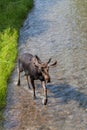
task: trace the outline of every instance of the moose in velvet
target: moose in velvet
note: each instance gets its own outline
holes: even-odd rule
[[[44,97],[43,104],[46,105],[47,103],[47,90],[46,83],[50,82],[49,67],[54,66],[58,63],[57,62],[56,60],[53,64],[49,64],[51,61],[51,57],[48,62],[44,63],[43,63],[37,55],[33,56],[34,55],[27,53],[25,53],[21,55],[18,57],[18,81],[17,85],[20,85],[20,72],[23,72],[24,70],[27,81],[29,89],[30,88],[28,75],[29,77],[30,75],[30,80],[33,90],[33,95],[34,99],[36,97],[35,92],[35,87],[34,80],[40,80],[41,82],[41,86],[43,87],[44,91]]]

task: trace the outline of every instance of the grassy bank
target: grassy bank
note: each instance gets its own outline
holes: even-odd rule
[[[33,0],[14,0],[16,1],[12,0],[0,0],[0,112],[1,110],[5,105],[6,103],[6,92],[8,80],[14,67],[15,61],[17,54],[17,50],[18,34],[19,30],[27,14],[32,7],[33,5]]]

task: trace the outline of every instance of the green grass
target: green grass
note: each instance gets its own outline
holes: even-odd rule
[[[0,0],[0,110],[5,107],[6,101],[6,92],[7,88],[8,80],[15,65],[15,61],[17,56],[18,36],[20,27],[22,26],[23,21],[26,17],[27,14],[32,7],[33,5],[33,0]]]
[[[27,13],[25,12],[28,12],[30,8],[31,8],[33,4],[33,0],[14,0],[16,1],[12,0],[0,0],[0,30],[6,29],[8,27],[14,28],[18,29],[20,26],[21,24],[22,26],[22,22],[25,17]]]
[[[0,35],[0,43],[1,41],[0,46],[0,108],[3,108],[6,102],[5,100],[6,96],[7,82],[12,70],[14,66],[14,62],[16,58],[17,54],[17,44],[18,34],[16,29],[15,31],[15,29],[11,31],[9,27],[8,29],[5,29]]]

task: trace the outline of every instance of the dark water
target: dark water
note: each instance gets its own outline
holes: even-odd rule
[[[26,82],[22,74],[22,80],[21,87],[16,86],[17,78],[17,67],[15,70],[11,78],[11,81],[8,87],[7,106],[4,115],[5,115],[4,128],[6,130],[87,130],[87,1],[85,0],[82,1],[80,0],[35,0],[35,5],[33,9],[25,21],[23,26],[20,31],[19,44],[19,54],[25,52],[29,52],[33,54],[37,54],[43,61],[47,61],[52,56],[53,61],[57,59],[58,63],[56,67],[50,69],[50,74],[52,79],[50,84],[47,85],[48,91],[48,103],[46,107],[43,106],[41,102],[42,98],[42,94],[43,90],[40,86],[40,82],[36,81],[36,86],[37,100],[33,101],[32,98],[32,90],[30,91],[28,90]]]

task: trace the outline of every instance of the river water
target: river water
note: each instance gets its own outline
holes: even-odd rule
[[[52,61],[57,60],[58,64],[55,68],[50,68],[51,83],[47,85],[48,91],[48,102],[47,106],[42,106],[42,94],[43,90],[40,86],[40,82],[36,80],[36,91],[37,99],[35,100],[32,99],[32,90],[28,90],[26,80],[24,80],[24,76],[22,75],[21,87],[16,86],[17,80],[17,65],[12,75],[11,80],[8,86],[7,97],[7,104],[6,109],[4,113],[5,120],[3,124],[5,130],[87,130],[87,0],[47,0],[35,0],[34,8],[32,10],[25,21],[23,26],[20,31],[19,41],[19,45],[18,49],[20,54],[24,52],[28,52],[33,54],[37,54],[44,62],[48,60],[52,56]]]

